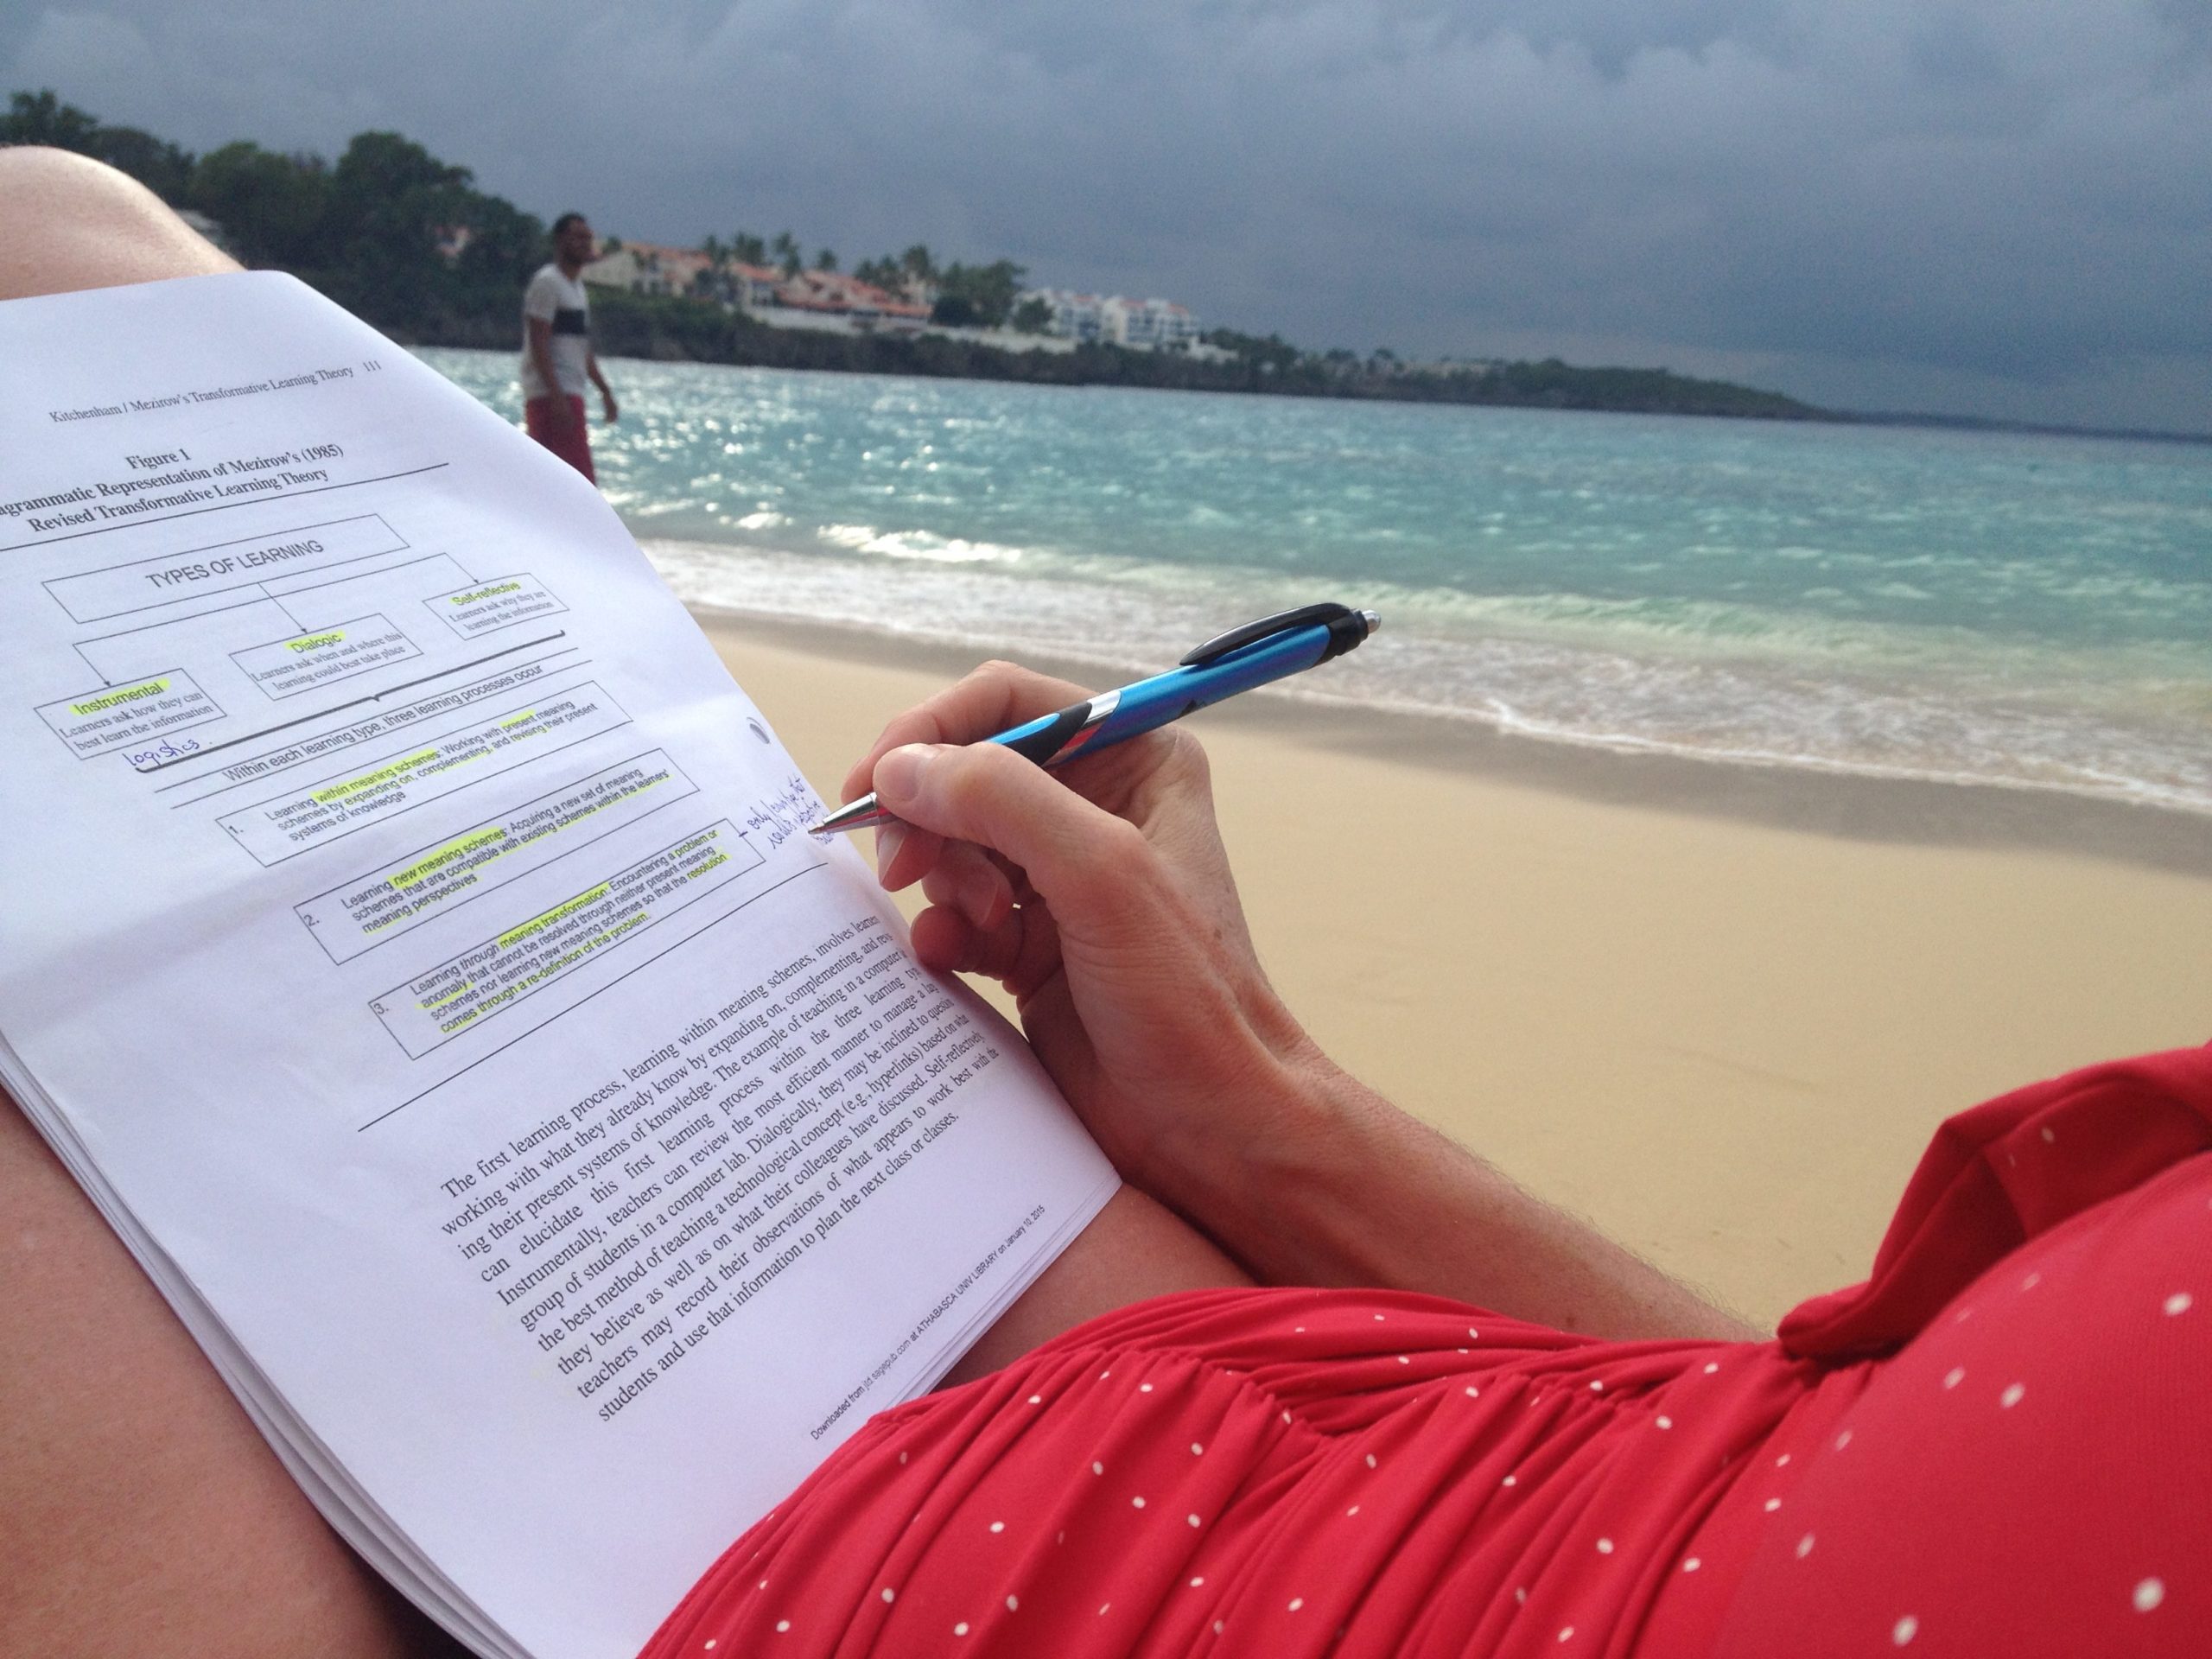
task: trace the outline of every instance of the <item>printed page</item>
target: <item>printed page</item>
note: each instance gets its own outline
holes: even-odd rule
[[[252,273],[0,304],[0,865],[8,874],[0,1002],[7,1078],[346,1533],[480,1646],[558,1659],[631,1652],[709,1560],[874,1411],[923,1390],[1106,1201],[1115,1178],[1014,1033],[963,988],[923,972],[859,855],[803,833],[820,803],[593,487],[410,356],[287,276]]]

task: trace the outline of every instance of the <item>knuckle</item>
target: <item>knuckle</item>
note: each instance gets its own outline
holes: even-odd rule
[[[1082,860],[1096,880],[1124,888],[1143,882],[1152,874],[1156,858],[1155,851],[1137,826],[1122,818],[1109,816],[1096,827]]]
[[[1210,759],[1201,741],[1194,734],[1176,728],[1170,732],[1173,746],[1170,757],[1172,763],[1183,769],[1192,784],[1203,787],[1210,786],[1211,768]]]
[[[1028,679],[1028,671],[1015,664],[1003,659],[990,659],[975,667],[945,697],[949,703],[985,713],[984,718],[995,718],[1016,706]]]
[[[892,748],[914,742],[939,741],[940,722],[928,704],[902,712],[886,725],[875,743],[874,753],[878,756]]]
[[[991,659],[979,665],[969,677],[969,682],[987,688],[992,705],[1002,718],[1030,715],[1047,707],[1058,707],[1090,693],[1084,689],[1024,665],[1002,659]]]

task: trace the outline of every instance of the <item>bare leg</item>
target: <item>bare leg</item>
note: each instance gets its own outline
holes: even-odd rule
[[[0,241],[0,300],[235,270],[235,263],[190,229],[143,186],[98,162],[59,150],[26,147],[0,149],[0,215],[14,232]]]
[[[240,1659],[312,1654],[341,1659],[461,1651],[365,1567],[321,1522],[149,1282],[6,1095],[0,1093],[0,1654],[51,1656],[137,1652]],[[76,156],[36,149],[0,149],[0,220],[16,233],[0,240],[0,300],[237,269],[127,176]],[[1094,1313],[1169,1290],[1244,1281],[1236,1268],[1178,1217],[1127,1189],[963,1360],[960,1375],[981,1375]]]
[[[988,1331],[948,1376],[947,1384],[964,1382],[999,1368],[1082,1321],[1147,1298],[1180,1290],[1251,1284],[1250,1278],[1208,1240],[1162,1205],[1134,1187],[1124,1186],[1074,1243]]]
[[[142,1651],[208,1656],[382,1656],[459,1652],[369,1572],[324,1525],[134,1262],[5,1096],[0,1095],[0,1654],[54,1656]]]

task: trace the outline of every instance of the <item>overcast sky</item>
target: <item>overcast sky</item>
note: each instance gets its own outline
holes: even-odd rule
[[[943,258],[1015,258],[1034,283],[1179,299],[1205,320],[1322,346],[1662,365],[1744,379],[1839,407],[1939,410],[2020,418],[2212,430],[2212,4],[2204,0],[635,0],[94,1],[63,7],[0,3],[0,91],[48,86],[93,113],[203,149],[235,138],[334,155],[357,130],[396,128],[542,217],[576,206],[604,232],[689,245],[710,232],[785,230],[854,260],[924,240]]]

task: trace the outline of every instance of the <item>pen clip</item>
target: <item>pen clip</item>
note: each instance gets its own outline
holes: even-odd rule
[[[1179,666],[1199,666],[1245,645],[1289,631],[1337,622],[1353,614],[1351,608],[1338,602],[1323,602],[1281,612],[1246,624],[1217,636],[1195,647],[1180,659]]]

